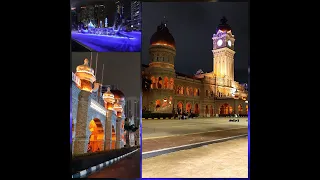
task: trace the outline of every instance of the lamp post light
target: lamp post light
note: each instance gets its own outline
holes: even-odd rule
[[[234,102],[234,114],[236,117],[236,100],[239,99],[239,94],[237,88],[233,94]]]

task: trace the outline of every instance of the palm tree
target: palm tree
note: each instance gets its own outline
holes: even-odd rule
[[[125,118],[125,122],[124,129],[126,132],[126,146],[129,146],[130,143],[129,136],[131,132],[136,132],[137,129],[138,131],[138,126],[137,128],[134,124],[130,125],[129,118]]]

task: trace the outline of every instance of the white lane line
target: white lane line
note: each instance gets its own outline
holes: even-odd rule
[[[190,135],[201,134],[213,132],[226,131],[230,130],[243,129],[248,127],[241,127],[239,128],[234,128],[219,130],[210,131],[200,132],[194,133],[182,134],[172,135],[166,136],[162,136],[152,137],[144,138],[141,140],[154,139],[169,137],[182,136]]]
[[[244,134],[240,135],[234,136],[218,139],[206,141],[195,143],[189,144],[173,147],[167,148],[156,150],[145,152],[142,153],[142,155],[151,153],[163,151],[167,150],[176,149],[184,147],[192,146],[202,144],[213,142],[225,140],[231,139],[239,137],[242,137],[249,134]]]

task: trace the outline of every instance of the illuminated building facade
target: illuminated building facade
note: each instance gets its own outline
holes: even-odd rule
[[[157,28],[157,30],[152,36],[150,40],[150,46],[149,50],[150,58],[150,64],[143,67],[142,76],[151,81],[151,85],[150,89],[143,92],[143,110],[153,113],[171,113],[175,112],[179,109],[183,112],[197,114],[202,117],[212,117],[218,115],[222,116],[234,114],[246,115],[248,111],[248,106],[247,99],[248,93],[244,87],[234,80],[234,53],[235,38],[232,33],[231,28],[227,23],[226,19],[222,18],[216,32],[212,37],[213,43],[213,54],[214,60],[213,71],[209,73],[205,73],[200,69],[195,75],[191,76],[184,75],[175,71],[174,62],[176,52],[175,41],[168,29],[166,23],[162,22]]]
[[[75,23],[73,18],[71,23],[78,25],[82,24],[82,25],[86,26],[87,25],[91,22],[95,27],[104,28],[106,24],[113,25],[113,24],[115,20],[114,11],[115,13],[116,6],[115,2],[109,1],[100,1],[96,0],[98,1],[93,1],[88,3],[78,4],[70,10],[74,12],[72,13],[76,13],[78,18],[77,19]],[[106,23],[106,18],[109,22]]]
[[[125,141],[124,122],[125,116],[124,112],[125,96],[120,90],[111,90],[109,87],[106,92],[102,93],[102,85],[96,82],[96,78],[93,69],[88,65],[89,61],[86,58],[83,65],[77,66],[75,73],[72,73],[72,150],[73,154],[81,154],[89,152],[94,152],[103,150],[118,149],[124,147]]]

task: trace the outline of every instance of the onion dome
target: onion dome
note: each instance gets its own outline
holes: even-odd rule
[[[232,30],[229,24],[227,24],[228,19],[227,21],[226,17],[223,16],[221,20],[220,19],[220,23],[217,27],[216,32],[220,31],[218,30],[226,32],[228,31],[231,31]]]
[[[115,102],[115,98],[114,94],[110,91],[110,87],[108,87],[106,92],[104,93],[103,94],[103,98],[105,102],[110,103],[111,103],[111,104]]]
[[[123,92],[117,89],[113,90],[110,91],[114,94],[114,98],[117,99],[121,99],[125,97],[125,96]]]
[[[96,81],[96,78],[94,74],[94,70],[90,67],[89,66],[88,64],[89,62],[87,58],[84,60],[84,64],[82,65],[77,66],[76,71],[76,76],[80,78],[80,80],[84,80],[89,81],[92,83]]]
[[[153,45],[167,45],[175,47],[175,41],[173,37],[169,31],[169,30],[166,25],[166,23],[162,22],[157,28],[157,30],[152,36],[150,40],[150,44]]]

